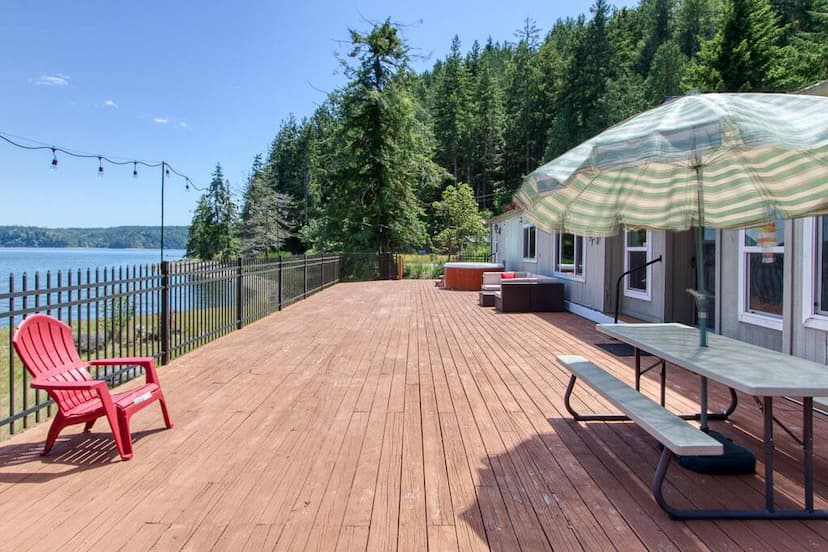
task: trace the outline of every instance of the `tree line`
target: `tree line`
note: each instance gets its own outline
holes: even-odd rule
[[[409,47],[391,21],[380,22],[366,33],[350,30],[351,48],[342,61],[348,84],[332,92],[310,116],[283,121],[266,156],[256,156],[239,207],[233,200],[219,165],[194,215],[187,249],[191,255],[204,258],[303,250],[395,252],[422,249],[456,251],[480,241],[483,217],[501,211],[528,172],[614,124],[674,97],[692,92],[796,91],[828,77],[828,0],[642,0],[637,7],[614,9],[604,0],[596,0],[587,15],[558,20],[545,33],[529,18],[510,41],[475,41],[466,51],[455,35],[447,55],[419,74],[410,68]]]
[[[113,248],[160,248],[161,231],[159,226],[125,226],[105,228],[48,228],[25,226],[0,226],[0,247],[58,247]],[[166,226],[164,230],[165,247],[171,249],[185,249],[188,237],[188,226]]]

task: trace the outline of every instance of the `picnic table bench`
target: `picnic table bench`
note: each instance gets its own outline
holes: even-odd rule
[[[679,510],[669,505],[664,498],[662,488],[670,462],[676,455],[713,456],[723,454],[724,448],[722,443],[691,425],[686,421],[583,357],[575,355],[558,355],[556,361],[572,373],[564,398],[566,408],[576,421],[612,421],[629,420],[634,422],[663,445],[663,451],[651,485],[651,489],[658,504],[674,519],[684,519],[689,515],[694,516],[698,511]],[[577,379],[587,384],[624,414],[580,414],[571,407],[571,396]]]

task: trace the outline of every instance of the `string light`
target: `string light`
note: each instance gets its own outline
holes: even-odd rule
[[[195,191],[203,192],[207,189],[195,185],[191,179],[186,175],[178,171],[165,162],[151,162],[138,160],[124,161],[119,161],[105,155],[96,155],[76,152],[62,147],[45,145],[26,145],[18,142],[0,132],[0,140],[4,141],[17,148],[28,150],[47,150],[52,152],[52,159],[50,163],[50,171],[56,171],[60,162],[57,157],[57,152],[60,152],[71,157],[82,158],[97,159],[99,163],[98,171],[99,177],[104,175],[103,161],[115,165],[124,165],[133,164],[133,169],[132,174],[134,178],[138,177],[137,165],[141,165],[148,168],[155,168],[163,166],[164,174],[165,178],[173,174],[181,178],[185,181],[185,188],[189,191],[191,186]],[[36,143],[35,141],[26,138],[14,137],[18,139]]]
[[[52,152],[52,159],[50,163],[50,171],[56,171],[60,162],[57,157],[57,151],[68,156],[78,158],[97,159],[99,164],[97,173],[101,178],[104,174],[104,162],[114,165],[124,165],[133,164],[132,177],[137,178],[138,176],[137,166],[140,165],[149,168],[155,168],[164,166],[164,176],[168,177],[173,174],[185,180],[185,186],[188,191],[192,185],[193,190],[204,191],[206,190],[195,185],[190,178],[175,169],[165,162],[152,162],[137,160],[119,161],[105,155],[82,153],[73,151],[62,147],[47,145],[25,145],[0,132],[0,140],[4,141],[18,148],[28,150],[47,150]],[[36,141],[25,138],[15,137],[16,139],[37,143]]]

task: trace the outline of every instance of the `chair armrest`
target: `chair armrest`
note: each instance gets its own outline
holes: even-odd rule
[[[132,365],[139,366],[144,368],[147,383],[159,383],[153,357],[123,357],[119,358],[99,359],[89,361],[90,366]]]
[[[39,389],[59,391],[64,391],[72,390],[76,391],[87,390],[97,390],[100,392],[101,389],[107,390],[107,386],[105,381],[96,380],[76,381],[54,381],[35,379],[30,384],[32,388]]]
[[[154,365],[154,357],[122,357],[120,358],[113,358],[89,360],[88,363],[90,366],[133,365],[141,366]]]

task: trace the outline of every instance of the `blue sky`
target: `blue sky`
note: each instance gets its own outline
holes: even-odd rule
[[[265,153],[281,122],[292,112],[299,118],[312,113],[328,92],[345,83],[334,53],[347,53],[347,28],[365,30],[388,17],[404,26],[404,34],[414,54],[425,58],[413,61],[419,71],[445,56],[454,33],[460,36],[464,52],[474,40],[510,41],[528,16],[546,33],[556,19],[588,12],[591,1],[447,1],[387,2],[372,0],[194,2],[145,0],[141,2],[5,0],[0,21],[0,133],[39,143],[126,160],[167,161],[203,188],[218,161],[235,189],[241,190],[255,153]],[[0,225],[17,224],[53,227],[75,226],[154,225],[160,222],[160,169],[139,169],[139,178],[132,178],[132,166],[105,166],[104,178],[97,177],[97,161],[59,157],[58,171],[49,171],[51,153],[22,151],[0,141]],[[199,193],[185,190],[184,181],[174,177],[168,182],[165,206],[165,224],[188,224]],[[637,1],[610,1],[614,6],[637,5]]]

